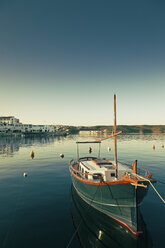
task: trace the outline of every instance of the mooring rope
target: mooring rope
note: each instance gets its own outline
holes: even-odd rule
[[[165,205],[165,200],[163,198],[156,189],[153,185],[149,179],[143,177],[133,173],[133,174],[142,179],[149,182],[152,187],[159,197],[163,202]]]
[[[72,236],[69,242],[68,241],[68,246],[67,244],[66,248],[69,248],[76,234],[77,233],[80,226],[83,221],[83,220],[82,218],[78,226]],[[97,188],[93,198],[91,201],[90,205],[89,203],[88,210],[91,205],[95,197],[99,187],[101,183],[100,183]]]

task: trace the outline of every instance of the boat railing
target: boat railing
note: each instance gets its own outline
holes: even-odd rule
[[[78,167],[78,163],[73,160],[71,160],[70,163],[70,167],[69,167],[71,172],[77,176],[82,178],[88,181],[93,181],[97,182],[98,181],[102,181],[103,179],[101,175],[97,175],[100,173],[90,173],[82,172],[74,168],[74,165],[76,168],[76,164]],[[89,176],[91,177],[88,177]]]
[[[72,167],[74,163],[75,165],[75,162],[73,158],[70,162],[70,164]]]
[[[151,172],[145,169],[137,168],[137,174],[146,178],[151,177]]]
[[[145,169],[139,168],[137,168],[137,170],[136,174],[141,176],[147,178],[151,177],[151,172]],[[123,163],[121,164],[127,167],[132,170],[133,169],[132,165],[127,164],[122,162],[119,163]],[[132,174],[132,177],[135,177],[135,174],[133,175],[134,174],[129,171],[128,175],[129,174]]]
[[[122,179],[126,179],[137,180],[147,179],[151,178],[152,174],[148,171],[144,169],[141,169],[139,168],[136,174],[132,172],[128,171],[124,172],[123,176],[122,174]]]
[[[81,161],[86,160],[84,161],[88,160],[86,161],[90,160],[88,161],[98,159],[95,157],[81,157],[81,159],[80,157],[78,161]]]
[[[79,167],[79,163],[74,161],[75,160],[71,160],[70,163],[70,171],[77,176],[84,179],[84,180],[91,181],[95,181],[95,182],[99,181],[103,181],[103,176],[99,173],[92,173],[82,172],[78,169]],[[150,172],[150,171],[144,169],[138,168],[136,174],[129,170],[130,171],[126,171],[121,175],[120,176],[121,178],[119,179],[124,179],[139,180],[141,176],[141,178],[145,178],[147,179],[151,177],[153,175]],[[132,166],[125,164],[126,165],[131,169]]]

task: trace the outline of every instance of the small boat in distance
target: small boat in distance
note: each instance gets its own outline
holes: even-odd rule
[[[137,160],[134,161],[132,165],[128,165],[124,163],[120,163],[117,159],[117,140],[116,136],[122,132],[116,132],[116,95],[114,95],[114,131],[112,135],[102,139],[94,141],[77,142],[77,161],[71,160],[69,165],[69,169],[74,187],[77,193],[88,205],[93,207],[110,217],[124,226],[133,234],[137,236],[141,233],[141,228],[139,224],[138,207],[147,193],[149,184],[154,181],[150,172],[146,170],[137,168]],[[98,157],[92,157],[90,156],[79,158],[79,144],[90,143],[97,143],[100,145],[101,141],[113,137],[114,137],[114,161],[107,158],[100,158],[100,149]]]

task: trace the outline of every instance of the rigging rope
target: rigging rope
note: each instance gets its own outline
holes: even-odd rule
[[[165,201],[156,189],[153,185],[150,180],[136,174],[135,175],[140,178],[149,182],[152,187],[159,197],[163,202],[165,205]],[[133,172],[133,174],[134,174],[134,173]]]

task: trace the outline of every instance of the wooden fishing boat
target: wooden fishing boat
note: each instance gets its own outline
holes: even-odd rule
[[[126,227],[131,233],[138,236],[141,231],[139,227],[138,207],[144,197],[147,193],[149,184],[153,181],[151,173],[149,171],[142,169],[137,169],[137,160],[134,161],[132,165],[128,165],[124,163],[120,163],[117,159],[117,135],[122,132],[116,132],[116,95],[114,95],[114,131],[112,135],[102,139],[95,141],[77,142],[77,161],[71,160],[69,166],[69,168],[74,188],[79,196],[89,205],[93,207],[117,221],[122,225]],[[79,144],[90,143],[98,143],[100,148],[100,144],[102,141],[112,137],[114,137],[114,160],[103,158],[100,157],[100,150],[97,158],[89,156],[85,157],[79,158]]]

